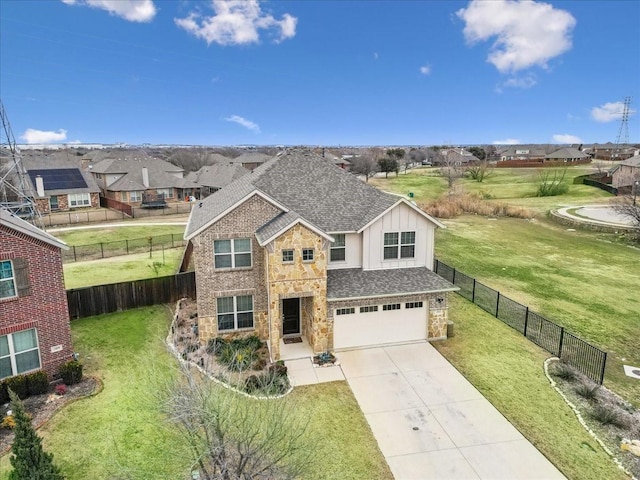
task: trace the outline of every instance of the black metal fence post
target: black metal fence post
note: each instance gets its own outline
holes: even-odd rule
[[[472,298],[472,303],[476,304],[475,303],[475,302],[476,284],[476,280],[474,277],[473,281]]]
[[[529,308],[530,307],[526,306],[525,315],[523,334],[526,338],[527,334],[528,323],[529,313]]]
[[[604,380],[605,371],[607,356],[607,352],[603,352],[603,358],[601,370],[600,375],[600,380],[599,384],[602,385]]]
[[[560,330],[560,335],[558,349],[558,358],[561,358],[563,345],[564,335],[564,327],[561,327]]]
[[[500,293],[498,290],[497,295],[496,305],[495,312],[495,317],[498,318],[499,310],[500,297]]]
[[[456,275],[456,270],[454,267],[452,275],[452,282],[455,286],[456,282],[455,283]]]

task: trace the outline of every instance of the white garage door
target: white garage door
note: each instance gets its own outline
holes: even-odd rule
[[[368,311],[373,307],[357,307],[353,309],[354,313],[349,313],[351,309],[340,309],[341,313],[334,311],[334,349],[374,345],[427,339],[427,309],[426,302],[413,302],[411,305],[417,308],[408,308],[406,303],[397,304],[400,308],[392,310],[383,310],[383,305],[377,305],[377,311]]]

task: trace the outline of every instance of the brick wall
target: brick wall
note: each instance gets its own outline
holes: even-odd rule
[[[55,377],[61,364],[71,359],[72,350],[67,300],[64,284],[61,253],[60,249],[0,225],[0,260],[9,260],[24,259],[27,263],[30,290],[26,296],[0,300],[0,336],[31,328],[36,328],[40,351],[41,365],[51,378]],[[51,348],[60,346],[62,350],[52,353]]]
[[[257,242],[255,235],[256,230],[279,214],[280,210],[260,197],[253,196],[207,229],[193,240],[193,255],[195,266],[197,290],[197,302],[200,338],[204,342],[217,335],[216,298],[221,297],[250,294],[254,295],[254,320],[255,330],[249,333],[256,333],[265,341],[268,337],[267,313],[268,307],[265,268],[265,259],[264,250]],[[215,270],[213,250],[214,239],[252,238],[252,266],[247,268]]]

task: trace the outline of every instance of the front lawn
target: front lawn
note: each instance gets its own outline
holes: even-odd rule
[[[95,375],[104,382],[104,390],[96,396],[75,402],[64,409],[39,431],[45,442],[45,448],[54,454],[54,458],[68,480],[103,479],[109,478],[152,479],[184,478],[189,466],[188,458],[174,456],[179,439],[170,429],[162,428],[163,419],[156,404],[149,369],[152,364],[155,375],[171,375],[174,359],[168,352],[163,342],[170,323],[173,307],[156,306],[72,321],[74,347],[81,355],[86,375]],[[308,434],[316,438],[319,451],[309,478],[329,479],[348,478],[390,478],[390,473],[367,424],[345,381],[298,388],[291,394],[297,410],[308,414],[310,422]],[[9,454],[0,459],[0,478],[8,478]]]

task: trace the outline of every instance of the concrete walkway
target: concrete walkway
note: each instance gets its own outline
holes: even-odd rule
[[[631,218],[616,212],[611,206],[605,205],[587,205],[576,207],[565,207],[557,210],[557,214],[564,217],[580,223],[605,226],[606,227],[633,228],[633,223]],[[569,210],[574,210],[575,214],[570,213]]]
[[[336,352],[340,367],[350,386],[396,479],[503,479],[507,480],[530,479],[561,479],[566,478],[525,438],[445,359],[427,342]]]

